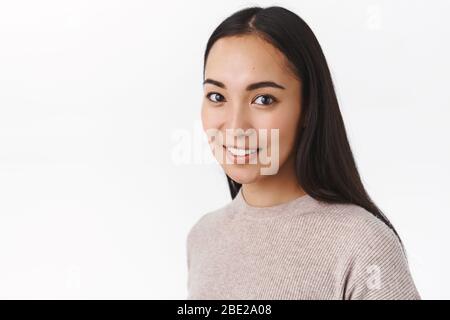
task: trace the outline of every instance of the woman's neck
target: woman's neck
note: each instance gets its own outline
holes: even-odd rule
[[[299,185],[295,171],[295,164],[293,159],[291,156],[280,169],[277,175],[265,176],[256,182],[249,184],[243,184],[242,187],[243,195],[247,203],[253,206],[260,207],[265,207],[277,205],[297,198],[306,194],[304,191]]]

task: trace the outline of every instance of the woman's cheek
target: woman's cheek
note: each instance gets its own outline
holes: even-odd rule
[[[272,126],[271,130],[275,130],[270,135],[271,154],[278,157],[278,161],[281,165],[287,158],[293,146],[294,134],[290,128],[285,126]]]
[[[216,128],[219,129],[224,121],[225,117],[224,110],[225,112],[224,108],[219,106],[215,107],[209,105],[205,103],[202,108],[201,115],[202,113],[202,119],[205,124],[212,128]]]

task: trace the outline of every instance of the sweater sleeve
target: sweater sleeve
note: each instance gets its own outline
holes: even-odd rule
[[[344,299],[353,300],[420,300],[421,298],[414,283],[403,248],[396,234],[383,222],[379,220],[367,222],[360,228],[359,236],[354,247],[353,254],[346,278],[344,295]]]

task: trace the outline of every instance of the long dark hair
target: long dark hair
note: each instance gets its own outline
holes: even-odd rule
[[[260,36],[282,52],[287,59],[293,72],[298,76],[302,83],[302,114],[300,118],[299,129],[297,137],[295,161],[297,180],[305,192],[315,199],[331,203],[349,203],[361,206],[385,223],[401,240],[393,226],[371,199],[363,186],[348,140],[329,69],[324,55],[320,45],[314,34],[304,20],[294,13],[282,7],[275,6],[265,8],[257,7],[251,7],[238,11],[227,18],[214,30],[207,43],[204,58],[204,71],[210,49],[218,39],[229,36],[251,34]],[[228,183],[232,199],[237,195],[241,186],[227,175]]]

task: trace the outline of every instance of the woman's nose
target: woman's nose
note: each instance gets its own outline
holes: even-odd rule
[[[242,105],[235,105],[230,108],[226,118],[225,128],[226,132],[226,145],[235,145],[243,143],[243,147],[246,143],[246,137],[254,134],[252,130],[254,130],[251,121],[250,116],[246,107]]]
[[[233,134],[238,135],[240,130],[245,130],[250,127],[249,124],[248,118],[248,114],[245,106],[241,104],[236,104],[229,108],[228,111],[226,125],[226,129],[233,131]]]

